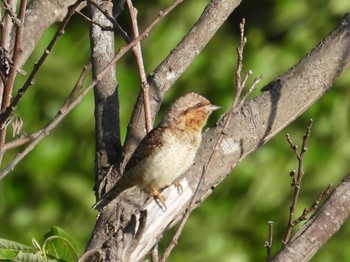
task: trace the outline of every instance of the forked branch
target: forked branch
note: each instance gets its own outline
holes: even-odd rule
[[[298,171],[293,170],[289,173],[292,179],[292,183],[291,185],[294,189],[292,204],[290,208],[289,220],[286,234],[282,242],[284,245],[288,242],[291,236],[292,231],[296,224],[294,220],[294,217],[297,206],[299,196],[301,188],[301,184],[304,173],[303,167],[304,155],[307,150],[306,144],[311,132],[312,125],[313,121],[311,119],[307,128],[306,132],[303,136],[302,147],[299,153],[297,145],[293,143],[290,134],[287,133],[286,137],[288,142],[296,157],[298,161]]]
[[[304,175],[304,171],[303,166],[305,152],[307,151],[307,141],[310,135],[313,122],[311,119],[304,135],[300,152],[299,152],[296,144],[294,144],[289,134],[286,135],[288,142],[296,157],[298,161],[298,168],[297,173],[294,169],[289,173],[292,179],[292,183],[291,185],[294,189],[292,204],[290,208],[289,220],[286,233],[284,238],[282,242],[284,246],[290,239],[292,232],[293,228],[302,221],[308,220],[308,215],[313,211],[317,209],[319,204],[330,192],[332,185],[333,184],[329,184],[326,189],[321,192],[316,201],[312,204],[310,208],[305,208],[302,214],[298,218],[294,219],[301,188],[302,179]]]

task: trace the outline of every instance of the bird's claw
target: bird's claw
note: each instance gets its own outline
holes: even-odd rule
[[[164,196],[161,195],[157,189],[153,188],[151,188],[151,193],[153,197],[159,200],[159,202],[161,202],[165,209],[166,212],[167,208],[167,207],[165,203],[165,199]]]
[[[173,184],[176,188],[179,194],[182,194],[183,190],[183,188],[181,184],[177,181],[173,182]]]

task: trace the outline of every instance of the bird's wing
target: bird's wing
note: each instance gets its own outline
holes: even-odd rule
[[[150,131],[141,142],[136,149],[127,164],[125,169],[124,174],[112,188],[100,198],[96,204],[91,208],[96,209],[100,209],[107,205],[122,192],[127,189],[137,184],[133,180],[138,178],[132,177],[139,174],[128,174],[127,171],[131,169],[137,165],[141,161],[149,156],[153,152],[162,145],[162,133],[164,129],[163,127],[159,127]]]
[[[130,169],[134,167],[141,161],[146,158],[156,150],[162,145],[162,132],[164,131],[164,127],[157,127],[149,132],[140,143],[132,155],[125,168],[125,169],[124,173],[128,171]]]

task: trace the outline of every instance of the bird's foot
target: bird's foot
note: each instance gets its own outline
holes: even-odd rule
[[[161,202],[165,209],[165,211],[167,210],[166,203],[165,205],[165,200],[164,196],[161,195],[157,189],[153,188],[151,188],[151,193],[153,197],[159,200],[159,202]]]
[[[173,182],[173,184],[176,188],[179,194],[182,194],[183,190],[183,188],[181,184],[177,181]]]

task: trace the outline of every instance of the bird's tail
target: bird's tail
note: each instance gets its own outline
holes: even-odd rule
[[[99,210],[106,206],[107,205],[121,193],[125,190],[131,187],[132,187],[132,185],[126,182],[128,182],[128,181],[124,179],[123,180],[123,176],[110,190],[103,195],[101,197],[92,207],[92,209]]]

